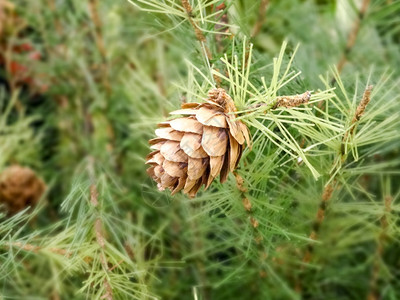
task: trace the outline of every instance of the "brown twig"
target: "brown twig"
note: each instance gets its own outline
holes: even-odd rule
[[[300,105],[308,103],[311,98],[311,91],[307,91],[302,94],[293,95],[285,96],[280,96],[276,97],[272,103],[268,104],[263,103],[254,105],[249,108],[251,109],[256,109],[262,107],[264,107],[267,112],[270,109],[275,109],[279,107],[283,107],[290,108],[301,106]]]
[[[372,86],[368,86],[364,91],[362,99],[357,107],[349,127],[350,128],[344,135],[342,139],[341,148],[340,152],[338,154],[337,159],[335,159],[334,164],[333,179],[332,177],[325,186],[322,195],[320,203],[312,226],[312,230],[308,238],[314,241],[318,239],[318,234],[326,214],[326,209],[329,202],[338,185],[337,176],[338,172],[336,172],[339,167],[338,160],[342,163],[347,159],[347,154],[344,150],[349,135],[351,136],[354,134],[357,123],[359,121],[365,110],[367,105],[370,101]],[[312,259],[312,255],[314,251],[314,243],[309,243],[303,256],[302,262],[309,263]],[[296,291],[301,292],[302,288],[300,279],[299,277],[296,281],[295,287]],[[305,269],[303,264],[301,270]]]
[[[181,0],[182,5],[186,12],[188,16],[188,19],[194,30],[194,31],[196,38],[200,43],[200,44],[204,49],[206,56],[210,62],[213,59],[211,51],[207,44],[206,38],[200,28],[193,19],[192,7],[188,1],[189,0]],[[214,75],[213,76],[213,77],[216,83],[217,87],[221,87],[221,80],[218,76]]]
[[[248,214],[249,220],[252,227],[256,229],[259,225],[259,223],[257,219],[252,215],[252,205],[249,199],[246,195],[248,191],[244,184],[244,180],[237,172],[233,172],[236,180],[236,185],[241,194],[242,201],[244,209],[245,209]]]
[[[191,6],[188,0],[181,0],[181,2],[188,16],[188,19],[194,30],[197,39],[204,48],[206,55],[209,60],[212,60],[212,55],[210,50],[206,44],[206,38],[203,33],[199,27],[193,19],[192,7]]]
[[[107,273],[110,271],[104,251],[106,247],[105,242],[103,231],[103,226],[101,218],[97,217],[94,223],[94,230],[97,242],[101,248],[100,259],[103,269]],[[90,202],[93,207],[97,208],[99,204],[98,199],[98,193],[96,185],[95,173],[94,168],[94,158],[89,156],[88,170],[90,181],[91,182],[90,189]],[[104,282],[106,293],[102,297],[102,299],[113,300],[112,288],[110,283],[106,277]]]
[[[217,46],[218,52],[222,52],[224,48],[223,42],[225,34],[229,32],[229,19],[226,11],[224,14],[224,9],[225,11],[226,7],[225,3],[222,3],[216,7],[216,11],[220,13],[215,17],[219,18],[221,24],[215,24],[215,31],[220,33],[219,34],[215,34],[215,38]]]
[[[258,12],[258,17],[256,22],[252,30],[251,37],[255,37],[260,31],[265,20],[267,8],[269,4],[269,0],[261,0]]]
[[[107,56],[106,49],[104,43],[102,32],[102,25],[101,20],[99,16],[98,9],[98,4],[97,0],[89,0],[89,9],[92,22],[94,26],[95,31],[94,35],[96,46],[101,56],[103,62],[101,68],[103,83],[108,94],[111,90],[111,89],[108,77]]]
[[[7,243],[3,245],[8,248],[15,247],[20,249],[24,251],[37,253],[41,251],[47,251],[51,252],[55,254],[63,255],[64,256],[69,257],[73,254],[71,252],[64,249],[56,248],[44,248],[40,246],[33,245],[33,244],[18,242],[13,242],[11,243]]]
[[[370,290],[367,296],[367,300],[376,300],[380,299],[377,287],[377,283],[379,278],[380,267],[380,263],[381,259],[384,249],[384,244],[387,237],[388,219],[388,215],[391,210],[391,206],[393,199],[391,196],[386,196],[384,200],[385,208],[384,212],[380,220],[381,224],[381,232],[379,235],[377,242],[377,246],[375,254],[375,258],[370,282]]]
[[[339,61],[336,66],[338,73],[339,74],[340,74],[344,66],[348,60],[349,55],[353,48],[355,44],[361,25],[361,23],[365,16],[370,3],[370,0],[363,0],[362,4],[356,19],[354,22],[352,29],[348,36],[346,45],[341,57]],[[333,78],[331,80],[331,85],[335,84],[336,80],[337,79]]]
[[[366,107],[370,101],[371,99],[371,94],[373,86],[371,85],[365,89],[362,99],[357,107],[356,111],[351,121],[350,126],[350,130],[345,133],[341,147],[341,156],[342,160],[343,160],[345,153],[345,145],[349,136],[353,136],[358,122],[363,114],[364,114]]]

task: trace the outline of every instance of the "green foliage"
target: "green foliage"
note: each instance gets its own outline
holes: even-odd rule
[[[21,31],[15,30],[6,41],[8,49],[29,41],[43,56],[30,66],[34,75],[48,84],[47,91],[34,94],[25,86],[10,86],[10,74],[4,77],[5,86],[0,96],[0,171],[14,163],[28,165],[45,179],[49,187],[39,206],[10,217],[0,214],[0,299],[363,299],[399,299],[399,222],[400,76],[399,26],[400,6],[397,1],[371,1],[352,47],[345,49],[349,34],[357,23],[361,1],[268,1],[265,14],[259,15],[260,5],[258,1],[214,1],[199,0],[189,1],[192,9],[189,15],[183,1],[173,0],[84,1],[16,0],[16,14],[29,25]],[[239,111],[238,117],[251,129],[253,147],[245,150],[237,171],[243,185],[232,173],[224,184],[216,182],[192,199],[159,191],[145,172],[144,157],[149,151],[147,140],[153,137],[154,127],[182,102],[205,101],[208,90],[219,85],[231,95]],[[278,96],[300,94],[312,90],[311,98],[307,104],[292,108],[276,107]],[[365,89],[373,84],[371,99],[363,113],[354,120]],[[323,206],[324,221],[317,222],[316,212]],[[321,201],[329,186],[333,189],[327,202]],[[8,58],[19,60],[21,55],[8,52]],[[258,33],[253,35],[256,22],[262,24]],[[310,235],[313,230],[318,232],[316,240]],[[344,54],[344,68],[338,66]],[[226,8],[215,9],[223,2]],[[309,251],[312,259],[304,259]]]

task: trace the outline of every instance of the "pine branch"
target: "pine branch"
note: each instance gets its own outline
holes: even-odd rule
[[[260,0],[260,3],[258,13],[257,20],[252,30],[251,37],[253,37],[253,38],[258,35],[260,31],[265,20],[267,8],[269,4],[269,0]]]
[[[390,213],[393,200],[393,197],[387,195],[384,199],[384,205],[385,207],[384,212],[380,220],[381,224],[381,232],[378,238],[373,267],[370,282],[370,288],[369,293],[366,300],[376,300],[380,299],[377,287],[379,276],[381,262],[384,249],[384,244],[387,237],[388,221],[388,216]]]
[[[293,95],[285,96],[279,96],[277,97],[269,104],[262,103],[251,106],[250,109],[256,109],[261,108],[259,107],[265,108],[265,112],[269,111],[271,109],[275,109],[279,107],[292,108],[297,107],[304,104],[307,104],[311,98],[311,91],[307,91],[302,94]]]
[[[111,90],[109,79],[109,73],[107,63],[107,56],[102,33],[102,25],[100,17],[98,11],[98,0],[89,0],[89,6],[90,14],[93,25],[94,23],[95,35],[95,42],[98,50],[101,56],[103,62],[101,67],[103,83],[108,94]]]
[[[181,0],[181,2],[187,14],[188,19],[195,33],[195,35],[197,39],[200,43],[202,47],[204,47],[205,52],[207,57],[211,62],[212,58],[213,60],[211,52],[207,44],[206,38],[203,33],[199,27],[193,19],[192,7],[191,6],[188,0]]]
[[[48,251],[52,253],[61,255],[67,257],[67,258],[71,256],[72,254],[71,252],[64,249],[54,248],[46,248],[28,243],[16,242],[10,242],[12,243],[7,243],[2,246],[9,248],[14,247],[15,247],[20,249],[24,251],[30,252],[37,253],[41,251]]]
[[[341,73],[344,66],[348,60],[350,52],[351,52],[356,42],[357,38],[359,32],[361,27],[361,23],[365,17],[368,8],[370,3],[370,0],[363,0],[361,7],[356,19],[353,24],[352,29],[348,36],[346,46],[339,61],[336,66],[339,75]],[[336,79],[333,77],[330,82],[332,86],[336,83]]]
[[[110,271],[105,253],[105,240],[103,232],[103,224],[101,218],[97,217],[94,223],[94,231],[96,236],[96,240],[101,248],[100,259],[104,272],[108,273]],[[92,206],[96,209],[99,205],[98,198],[98,193],[96,185],[96,181],[94,167],[94,157],[89,157],[88,169],[90,181],[91,182],[90,189],[90,202]],[[112,288],[107,276],[104,280],[105,290],[106,288],[106,294],[102,295],[102,299],[113,300]]]
[[[339,172],[338,172],[341,165],[347,158],[347,151],[344,150],[347,143],[348,135],[353,136],[355,129],[355,127],[363,114],[370,100],[372,86],[368,86],[364,91],[362,99],[357,107],[349,126],[349,130],[346,131],[342,139],[340,151],[334,161],[332,176],[326,184],[322,193],[321,200],[312,226],[312,230],[309,236],[309,239],[315,241],[318,239],[318,234],[319,232],[326,214],[326,209],[329,202],[338,185],[338,181],[337,179]],[[302,260],[304,264],[303,263],[301,270],[303,270],[305,264],[311,262],[314,249],[314,243],[309,243],[306,248],[306,250]],[[302,289],[301,277],[298,277],[295,288],[300,294]],[[339,160],[340,164],[337,164]]]

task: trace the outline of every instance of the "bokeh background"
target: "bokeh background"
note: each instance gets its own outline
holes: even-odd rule
[[[194,11],[188,15],[181,1],[97,0],[0,0],[0,172],[14,165],[29,167],[45,184],[47,189],[36,206],[18,213],[3,212],[0,222],[0,299],[400,299],[399,196],[400,189],[399,162],[400,1],[392,0],[265,0],[189,1]],[[336,151],[323,148],[311,161],[325,178],[317,180],[271,142],[259,142],[254,151],[246,154],[240,168],[247,183],[254,214],[247,211],[233,175],[225,185],[217,184],[191,201],[182,194],[172,198],[168,192],[160,192],[146,174],[145,157],[149,151],[148,140],[153,137],[156,125],[183,102],[198,100],[190,93],[202,79],[193,66],[207,73],[209,63],[217,65],[224,54],[233,55],[232,43],[241,44],[246,36],[245,46],[253,43],[254,67],[249,77],[270,79],[273,73],[273,58],[278,55],[284,41],[288,42],[284,62],[286,66],[298,42],[299,47],[291,68],[302,73],[279,93],[292,94],[336,88],[342,100],[347,90],[350,106],[343,110],[351,116],[368,83],[377,86],[365,128],[361,131],[366,137],[359,143],[359,160],[351,158],[338,181],[322,224],[315,221]],[[290,129],[299,144],[314,138],[295,128]],[[204,44],[199,43],[191,21],[195,22],[205,38]],[[317,243],[308,237],[312,231],[318,231]],[[348,124],[342,116],[332,113],[339,123]],[[210,48],[211,58],[204,55],[205,47]],[[257,87],[263,85],[259,79],[253,79]],[[305,259],[305,253],[312,254],[312,261]]]

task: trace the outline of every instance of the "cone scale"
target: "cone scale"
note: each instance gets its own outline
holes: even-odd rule
[[[157,137],[149,141],[150,147],[153,151],[146,158],[146,164],[150,165],[146,172],[156,181],[159,190],[171,189],[172,196],[181,190],[186,194],[194,198],[203,184],[206,190],[217,176],[221,183],[225,182],[229,173],[237,167],[246,143],[250,146],[250,138],[247,126],[242,122],[235,119],[236,108],[232,99],[222,88],[209,90],[207,103],[183,103],[180,109],[169,113],[177,118],[159,124],[155,132]]]

